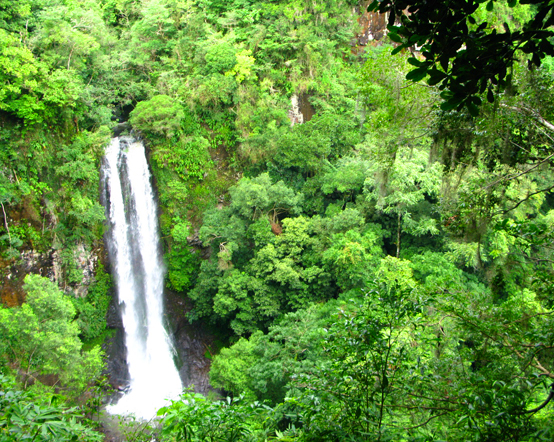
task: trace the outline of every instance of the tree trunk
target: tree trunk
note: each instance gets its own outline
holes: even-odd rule
[[[398,214],[397,239],[396,244],[397,245],[396,254],[396,258],[399,258],[400,249],[401,245],[401,223],[402,215],[400,211]]]

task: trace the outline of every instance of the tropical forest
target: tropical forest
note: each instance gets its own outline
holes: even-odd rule
[[[554,440],[554,2],[535,0],[0,0],[0,442],[150,442],[529,442]]]

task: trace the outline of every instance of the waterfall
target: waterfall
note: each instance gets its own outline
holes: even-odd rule
[[[154,416],[157,409],[165,405],[168,398],[177,398],[183,387],[173,359],[173,348],[163,323],[163,266],[160,250],[156,206],[143,144],[129,137],[119,137],[113,139],[106,151],[103,173],[103,180],[106,196],[106,209],[109,222],[108,250],[115,278],[120,309],[125,332],[125,340],[130,381],[128,392],[114,405],[107,408],[109,412],[115,414],[133,414],[137,417],[147,419]]]

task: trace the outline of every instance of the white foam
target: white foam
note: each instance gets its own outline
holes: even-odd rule
[[[109,195],[110,255],[115,272],[115,277],[125,334],[130,381],[128,392],[114,405],[107,407],[108,413],[125,415],[133,414],[138,418],[151,419],[158,409],[167,404],[167,399],[177,399],[182,389],[182,384],[173,359],[174,350],[163,324],[163,278],[164,270],[160,252],[156,206],[143,144],[131,138],[114,138],[106,151],[104,175]]]

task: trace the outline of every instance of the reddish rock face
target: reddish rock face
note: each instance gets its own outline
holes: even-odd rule
[[[288,112],[288,116],[291,122],[291,127],[297,124],[301,124],[310,121],[315,114],[315,110],[309,100],[311,94],[308,92],[298,94],[294,94],[291,98],[291,108]]]
[[[363,53],[366,46],[371,45],[378,45],[381,40],[387,35],[388,14],[382,14],[375,12],[367,12],[367,8],[371,1],[364,1],[361,5],[353,9],[353,15],[357,17],[357,21],[360,27],[359,31],[351,42],[352,49],[353,53]]]
[[[39,274],[42,276],[51,277],[49,273],[52,267],[52,257],[47,254],[40,254],[30,251],[21,253],[20,258],[14,261],[8,260],[0,260],[0,300],[3,305],[9,307],[13,307],[21,305],[25,300],[25,293],[23,289],[24,281],[25,276],[30,273]]]
[[[24,250],[14,259],[0,259],[0,303],[8,307],[20,306],[25,300],[25,293],[23,289],[24,279],[27,274],[37,274],[57,283],[63,291],[74,296],[85,297],[88,291],[89,286],[93,281],[97,266],[101,262],[106,269],[107,263],[106,252],[101,246],[89,251],[85,250],[81,244],[76,248],[75,255],[76,265],[83,275],[82,280],[77,284],[69,285],[64,280],[60,252],[52,249],[42,254],[32,250]]]
[[[25,298],[21,285],[8,280],[9,281],[4,280],[3,285],[0,289],[0,298],[1,304],[7,307],[13,307],[21,305],[24,302]]]
[[[358,19],[358,22],[362,28],[360,33],[357,36],[357,43],[361,46],[366,46],[372,41],[379,41],[386,35],[387,29],[387,15],[374,12],[367,12],[367,4],[365,4]]]

